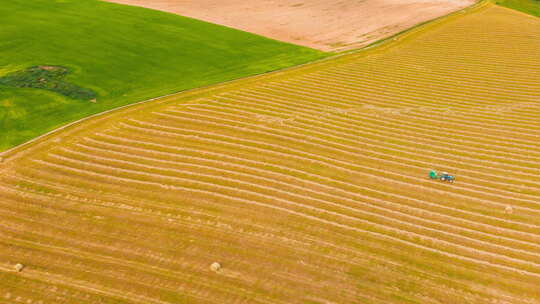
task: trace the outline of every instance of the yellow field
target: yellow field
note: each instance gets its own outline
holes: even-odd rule
[[[424,26],[375,48],[283,72],[176,95],[87,120],[4,155],[0,173],[0,303],[480,303],[540,303],[540,19],[487,4]],[[457,175],[453,184],[427,179],[429,168]],[[212,262],[220,262],[223,268],[216,273],[209,269]],[[20,273],[13,270],[17,262],[26,266]]]

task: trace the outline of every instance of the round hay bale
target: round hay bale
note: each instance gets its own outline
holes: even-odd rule
[[[512,214],[514,210],[512,209],[514,208],[508,205],[505,207],[505,213],[508,214]]]
[[[4,159],[3,157],[0,157],[0,163],[3,163]]]
[[[217,262],[215,262],[210,265],[210,269],[215,272],[218,272],[221,268],[221,264]]]
[[[14,268],[16,272],[20,272],[24,269],[24,265],[19,263],[15,265]]]

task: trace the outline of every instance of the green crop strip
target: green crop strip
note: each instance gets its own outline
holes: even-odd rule
[[[521,11],[534,16],[540,17],[540,0],[496,0],[495,3],[502,6]]]

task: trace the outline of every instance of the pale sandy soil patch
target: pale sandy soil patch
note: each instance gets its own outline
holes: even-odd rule
[[[391,35],[425,21],[433,19],[473,4],[475,0],[343,0],[339,1],[317,0],[261,0],[255,1],[233,0],[200,0],[196,1],[176,0],[108,0],[114,2],[140,6],[174,13],[254,33],[275,39],[327,51],[336,51],[357,48]]]

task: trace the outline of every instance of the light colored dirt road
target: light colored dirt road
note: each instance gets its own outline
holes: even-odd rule
[[[473,4],[475,0],[343,0],[339,1],[319,0],[259,0],[255,1],[233,0],[109,0],[109,1],[146,7],[174,13],[203,20],[254,33],[275,39],[327,51],[337,51],[360,47],[408,28],[420,23],[449,13]]]

